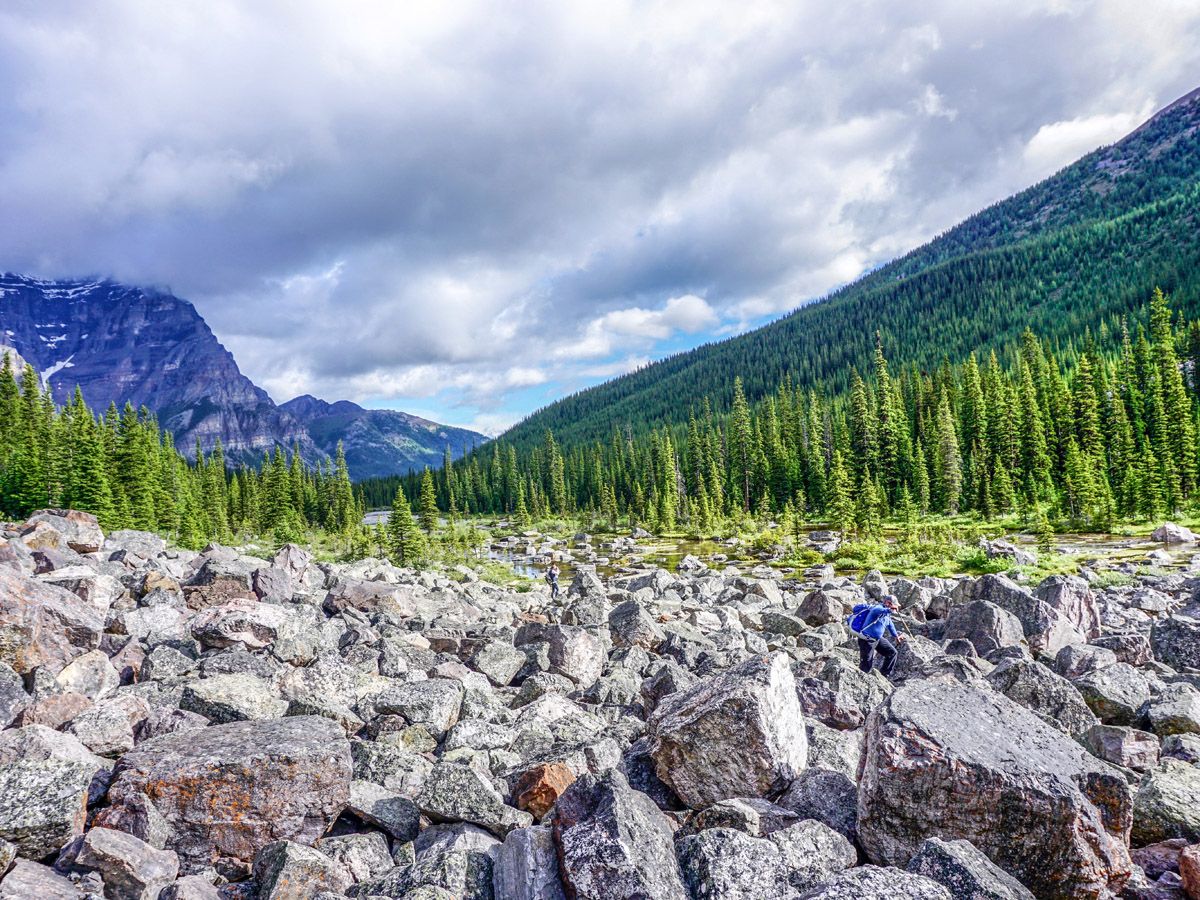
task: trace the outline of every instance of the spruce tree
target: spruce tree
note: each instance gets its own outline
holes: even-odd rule
[[[419,527],[413,518],[410,506],[402,489],[397,489],[391,508],[387,524],[388,549],[393,560],[399,566],[418,566],[424,557],[425,543]]]
[[[419,501],[419,518],[421,527],[427,535],[432,535],[438,525],[438,511],[436,497],[436,491],[431,470],[426,466],[422,476]]]
[[[943,397],[938,407],[937,422],[938,456],[938,488],[943,510],[950,515],[958,514],[962,483],[962,472],[956,431],[947,398]]]

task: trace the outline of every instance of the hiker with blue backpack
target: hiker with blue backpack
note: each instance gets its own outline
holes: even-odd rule
[[[860,653],[860,670],[870,672],[873,668],[876,652],[882,657],[881,674],[890,678],[898,659],[898,649],[888,637],[902,644],[906,639],[905,635],[898,632],[891,616],[898,608],[898,603],[894,595],[885,595],[880,604],[863,603],[855,605],[848,621],[850,631],[857,637]]]

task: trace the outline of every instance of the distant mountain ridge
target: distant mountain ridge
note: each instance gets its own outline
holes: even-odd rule
[[[279,409],[302,423],[315,446],[327,455],[334,455],[338,440],[343,440],[348,465],[355,479],[386,476],[396,473],[394,459],[413,459],[436,468],[442,464],[444,448],[449,447],[453,458],[458,458],[486,440],[481,434],[465,429],[442,425],[402,411],[374,409],[369,410],[349,401],[326,402],[310,395],[302,395],[281,405]]]
[[[243,373],[191,303],[166,292],[121,284],[110,280],[43,280],[7,273],[0,277],[0,347],[10,347],[36,369],[60,405],[79,387],[93,410],[102,411],[111,403],[147,408],[157,415],[162,427],[172,432],[180,449],[190,454],[197,439],[207,452],[219,437],[230,461],[256,463],[276,446],[299,447],[303,457],[312,463],[329,459],[342,438],[353,478],[358,479],[440,464],[447,445],[456,457],[487,438],[468,430],[443,426],[399,412],[366,410],[346,401],[332,405],[308,396],[279,407]]]
[[[910,365],[930,371],[945,358],[960,362],[973,350],[984,352],[1010,344],[1027,327],[1051,340],[1069,340],[1102,327],[1119,328],[1122,317],[1139,316],[1156,285],[1171,294],[1173,306],[1193,317],[1200,312],[1200,93],[1198,89],[1170,104],[1120,141],[1094,151],[1049,178],[970,217],[933,240],[836,291],[754,331],[683,352],[555,402],[517,424],[499,439],[523,447],[533,446],[549,428],[564,447],[609,440],[616,429],[638,432],[659,425],[682,425],[706,395],[718,412],[730,409],[734,376],[741,375],[750,401],[761,399],[788,377],[798,386],[840,393],[848,388],[852,370],[870,371],[877,331],[893,367]]]

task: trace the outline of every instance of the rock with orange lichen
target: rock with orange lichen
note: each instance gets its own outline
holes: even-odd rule
[[[122,807],[144,793],[171,829],[165,846],[179,855],[183,874],[199,872],[211,865],[231,877],[245,877],[258,851],[272,842],[284,840],[308,845],[322,836],[348,803],[352,770],[350,747],[343,730],[334,722],[319,717],[294,717],[275,720],[241,721],[194,731],[171,734],[146,742],[120,759],[108,794],[113,807]]]
[[[555,762],[536,766],[524,772],[519,779],[514,791],[518,808],[528,811],[538,820],[549,811],[557,800],[576,779],[575,774],[563,764]]]

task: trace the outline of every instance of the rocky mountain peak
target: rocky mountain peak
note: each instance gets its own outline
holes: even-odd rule
[[[0,345],[8,346],[34,367],[58,404],[66,403],[78,385],[93,411],[127,403],[152,410],[186,453],[198,442],[209,451],[219,438],[231,462],[255,462],[276,446],[298,447],[309,463],[329,458],[339,440],[345,441],[353,477],[399,473],[440,460],[448,443],[456,456],[483,437],[460,429],[450,429],[390,410],[379,416],[347,401],[331,404],[306,394],[280,407],[245,375],[193,305],[167,291],[130,286],[106,279],[46,280],[9,273],[0,276]],[[322,423],[316,434],[311,433],[313,421]],[[354,435],[344,430],[356,425]]]

